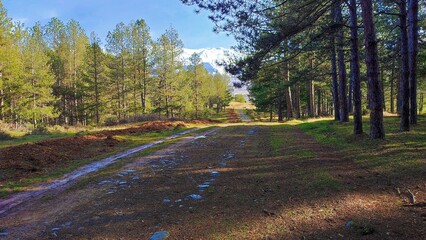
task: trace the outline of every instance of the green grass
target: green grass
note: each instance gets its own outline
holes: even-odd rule
[[[353,133],[353,122],[340,124],[332,120],[328,120],[298,124],[299,128],[306,133],[313,136],[315,140],[323,144],[330,145],[342,151],[342,156],[346,156],[355,159],[356,163],[370,170],[380,172],[392,174],[417,174],[426,173],[425,165],[426,161],[426,125],[425,116],[419,116],[419,121],[417,125],[412,127],[411,132],[399,132],[399,117],[385,117],[384,121],[386,136],[384,140],[370,140],[368,134],[364,134],[356,137]],[[364,132],[369,133],[369,119],[364,117],[363,125],[364,127]]]
[[[217,121],[221,123],[226,123],[228,122],[227,115],[226,111],[220,111],[219,113],[215,113],[211,115],[210,119],[214,121]]]
[[[305,180],[309,189],[312,191],[316,191],[316,192],[320,191],[335,190],[339,190],[341,187],[341,183],[334,177],[328,172],[323,170],[319,170],[313,173],[310,173],[305,176]]]
[[[0,149],[12,146],[28,143],[36,142],[48,139],[67,137],[73,136],[77,133],[73,132],[54,132],[56,133],[52,133],[43,135],[23,135],[18,133],[12,134],[11,135],[15,138],[13,139],[0,141]]]

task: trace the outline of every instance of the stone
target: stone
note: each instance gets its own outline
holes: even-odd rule
[[[201,184],[196,187],[200,188],[204,189],[202,188],[206,188],[210,187],[210,185],[202,184]]]
[[[151,240],[163,240],[169,237],[171,235],[166,231],[160,231],[155,233],[148,239]]]
[[[0,236],[7,236],[10,234],[7,232],[0,232]]]
[[[61,225],[63,227],[69,227],[73,224],[72,223],[70,220],[69,222],[67,222]]]
[[[109,180],[105,180],[100,182],[97,184],[102,185],[111,183],[113,182]]]
[[[170,199],[166,197],[166,198],[163,199],[163,203],[169,203],[172,201]]]
[[[59,231],[61,229],[59,228],[52,228],[51,231]]]
[[[220,172],[216,171],[212,171],[214,172],[211,172],[211,175],[214,177],[216,177],[220,175]]]
[[[198,194],[192,194],[188,196],[187,195],[187,199],[197,200],[201,200],[202,198],[202,196]]]

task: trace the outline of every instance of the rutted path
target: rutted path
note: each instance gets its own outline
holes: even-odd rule
[[[83,167],[49,184],[41,185],[33,191],[18,194],[1,203],[0,227],[5,230],[3,237],[26,239],[54,237],[65,238],[69,237],[74,238],[76,233],[81,233],[83,229],[90,228],[91,224],[83,224],[77,228],[77,219],[60,220],[65,216],[77,216],[78,220],[96,218],[101,202],[107,201],[108,205],[121,212],[117,207],[132,198],[138,197],[127,192],[142,187],[155,188],[149,190],[142,195],[146,197],[160,194],[161,201],[152,203],[150,211],[160,204],[170,209],[192,211],[191,202],[203,201],[205,196],[213,191],[216,180],[220,177],[228,162],[236,156],[236,149],[242,149],[250,137],[255,134],[256,127],[248,129],[243,126],[232,130],[236,136],[220,136],[216,128],[191,137],[187,137],[175,144],[150,156],[139,158],[124,167],[118,172],[108,177],[102,177],[86,187],[79,189],[64,190],[75,184],[81,179],[90,173],[95,172],[125,157],[179,136],[192,132],[193,130],[129,150],[125,152]],[[203,164],[208,164],[204,170],[194,176],[192,171],[200,171],[200,169],[181,170],[192,167],[194,156]],[[172,175],[179,175],[177,182],[183,180],[185,191],[173,190],[170,185],[177,183]],[[154,239],[162,239],[155,237],[168,235],[165,231],[152,231]],[[197,152],[198,148],[214,150],[209,154]],[[167,188],[171,194],[163,193],[157,188]],[[62,234],[73,230],[74,234]],[[91,233],[88,235],[84,234],[79,236],[95,236]],[[164,180],[172,182],[164,185]],[[87,207],[88,202],[93,206]],[[111,203],[118,200],[117,204]],[[91,209],[97,209],[94,213]],[[156,227],[160,228],[161,223]]]
[[[244,122],[251,122],[252,120],[250,117],[243,112],[243,109],[237,109],[237,113],[239,114],[240,119]]]
[[[412,232],[404,232],[407,226],[422,224],[421,215],[402,209],[400,203],[401,199],[391,187],[379,183],[380,177],[370,174],[358,166],[349,158],[342,158],[336,150],[323,146],[293,126],[270,124],[243,124],[219,127],[208,132],[187,138],[148,156],[138,158],[118,170],[101,171],[84,178],[73,187],[58,194],[46,195],[42,198],[26,202],[0,219],[0,229],[9,235],[5,239],[163,239],[168,237],[172,239],[415,239],[425,235],[424,229],[411,227]],[[367,227],[359,228],[353,223],[365,223]]]
[[[193,132],[200,129],[191,129],[168,137],[157,141],[146,144],[127,150],[123,152],[99,161],[83,166],[59,179],[54,180],[48,183],[41,184],[31,187],[31,190],[15,194],[8,198],[0,201],[0,216],[6,213],[6,212],[28,200],[34,200],[34,198],[42,197],[43,195],[47,194],[52,191],[57,191],[62,190],[71,186],[76,183],[76,181],[89,174],[100,170],[114,163],[119,160],[157,145],[169,140],[175,139],[182,136]]]

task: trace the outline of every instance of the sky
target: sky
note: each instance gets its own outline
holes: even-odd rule
[[[152,39],[156,40],[171,26],[177,30],[185,48],[195,49],[204,48],[228,48],[235,45],[235,40],[231,37],[227,36],[223,33],[217,34],[212,31],[214,25],[208,18],[207,12],[202,12],[199,14],[194,13],[195,8],[191,6],[187,6],[181,3],[180,0],[3,0],[3,4],[6,9],[9,16],[15,21],[19,21],[27,27],[31,27],[34,23],[38,21],[43,25],[47,23],[52,17],[56,17],[64,22],[74,19],[78,21],[86,31],[88,37],[93,30],[99,36],[104,44],[108,31],[112,31],[119,22],[129,23],[130,21],[138,19],[144,19],[151,30]]]

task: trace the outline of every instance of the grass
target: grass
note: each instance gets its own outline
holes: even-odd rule
[[[73,132],[55,132],[57,133],[53,133],[42,135],[23,135],[20,133],[14,133],[10,134],[14,137],[13,139],[0,141],[0,149],[12,146],[28,143],[36,142],[48,139],[67,137],[73,136],[77,133]]]
[[[394,174],[415,174],[426,173],[425,165],[426,145],[426,125],[425,116],[420,116],[418,124],[412,127],[411,132],[399,132],[399,117],[385,117],[384,121],[386,136],[384,140],[370,140],[367,134],[357,136],[353,135],[353,127],[352,123],[345,123],[341,124],[332,120],[325,120],[314,122],[301,123],[298,126],[301,130],[310,135],[318,142],[323,144],[330,145],[341,150],[343,156],[354,158],[356,163],[368,169],[373,171]],[[364,127],[364,132],[369,132],[369,119],[364,117],[363,125]]]
[[[171,136],[187,130],[186,128],[179,128],[175,129],[170,129],[162,131],[151,132],[147,133],[130,135],[118,135],[114,137],[122,141],[118,150],[110,153],[99,156],[95,158],[81,159],[75,161],[71,161],[66,165],[58,168],[51,172],[39,176],[35,176],[20,180],[9,181],[0,186],[0,197],[6,197],[12,193],[14,193],[26,190],[28,186],[36,184],[60,177],[67,173],[74,171],[80,167],[90,163],[95,162],[123,151],[131,148]],[[179,138],[175,139],[169,140],[161,144],[131,156],[125,159],[138,157],[146,155],[165,147],[170,144],[181,139]],[[123,165],[126,161],[122,159],[112,165],[112,169],[116,168]],[[197,130],[190,134],[194,134],[205,131],[211,128],[210,127]]]
[[[218,113],[214,113],[210,118],[211,120],[220,122],[221,123],[227,123],[228,120],[227,117],[226,111],[219,111]]]
[[[315,172],[305,175],[306,186],[307,186],[309,190],[313,191],[318,192],[329,190],[339,190],[341,187],[341,183],[333,176],[327,171],[323,170],[319,170]]]

